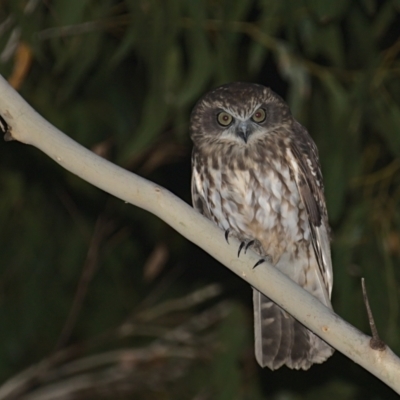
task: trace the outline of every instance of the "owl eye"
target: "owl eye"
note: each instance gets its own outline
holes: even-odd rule
[[[217,116],[217,120],[220,125],[223,126],[227,126],[231,124],[233,120],[233,117],[229,114],[225,112],[220,112]]]
[[[266,113],[264,109],[260,108],[253,114],[253,115],[251,119],[255,122],[257,123],[261,123],[265,121],[266,117]]]

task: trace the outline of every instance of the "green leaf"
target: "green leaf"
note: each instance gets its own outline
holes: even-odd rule
[[[229,400],[240,399],[241,386],[240,363],[240,358],[242,354],[246,337],[246,329],[244,323],[244,316],[241,307],[233,304],[230,314],[224,320],[220,326],[218,338],[221,348],[217,358],[213,364],[212,369],[211,378],[216,391],[214,398],[220,400]],[[225,384],[230,381],[229,385]]]
[[[315,115],[319,115],[318,120],[318,125],[313,129],[324,136],[317,137],[324,142],[324,147],[320,147],[320,155],[323,165],[329,165],[329,168],[324,168],[325,193],[328,205],[330,220],[335,223],[341,215],[344,209],[347,185],[349,177],[347,171],[347,161],[349,156],[355,158],[354,148],[348,138],[349,122],[349,118],[351,110],[349,95],[333,75],[327,73],[322,76],[322,82],[324,94],[314,100],[314,109]]]
[[[396,15],[394,11],[393,6],[390,2],[385,2],[379,10],[378,14],[374,20],[373,27],[374,36],[377,38],[380,38],[386,34],[391,24],[395,21]]]
[[[252,6],[252,1],[234,0],[224,0],[224,14],[227,20],[237,21],[246,20],[248,14]]]
[[[350,3],[350,0],[327,1],[323,0],[306,0],[305,2],[308,7],[312,13],[314,13],[321,22],[325,22],[330,21],[335,18],[341,17],[343,15]]]
[[[91,0],[83,0],[79,2],[76,2],[68,0],[56,0],[52,2],[52,8],[54,13],[57,17],[58,24],[57,25],[61,27],[65,25],[70,25],[78,23],[83,21],[85,13],[85,11],[92,2]]]
[[[310,84],[308,71],[303,64],[303,63],[296,58],[286,44],[282,42],[278,44],[277,51],[276,50],[277,64],[282,77],[289,81],[288,103],[294,116],[298,118],[301,116],[304,110],[305,101],[308,97],[310,93]]]
[[[188,10],[193,21],[193,23],[186,33],[185,37],[186,41],[186,46],[189,56],[189,61],[188,72],[183,82],[183,85],[177,98],[177,106],[182,107],[193,102],[199,97],[201,93],[206,87],[206,83],[210,80],[213,69],[213,61],[208,39],[204,27],[206,21],[206,17],[203,2],[195,1],[187,3]],[[196,49],[196,51],[190,51],[190,49]]]
[[[400,119],[400,107],[393,101],[388,100],[384,94],[381,96],[377,95],[374,102],[375,116],[372,120],[372,122],[379,133],[386,142],[389,150],[394,156],[399,157],[400,155],[400,137],[399,133]]]
[[[167,121],[169,108],[168,106],[163,92],[154,88],[153,91],[149,92],[144,103],[141,122],[136,131],[132,140],[126,144],[120,158],[123,163],[144,150],[148,146],[155,141],[157,135],[165,125]]]
[[[362,0],[360,1],[365,10],[369,15],[373,15],[376,12],[377,4],[375,0]]]
[[[352,66],[363,67],[367,64],[372,62],[378,55],[374,37],[370,22],[363,12],[358,7],[351,7],[346,23],[348,28],[352,34],[348,37],[347,46],[349,46],[349,59]]]

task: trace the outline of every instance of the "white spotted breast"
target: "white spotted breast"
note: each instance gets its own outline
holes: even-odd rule
[[[242,240],[258,240],[262,246],[265,254],[269,255],[276,264],[283,252],[294,252],[297,244],[310,239],[310,231],[307,216],[294,179],[292,179],[289,167],[274,160],[273,166],[269,163],[260,164],[254,163],[252,168],[242,169],[238,168],[233,169],[220,163],[216,169],[211,162],[204,163],[201,169],[194,172],[193,183],[204,200],[208,213],[221,229],[225,230],[229,229],[233,232]]]

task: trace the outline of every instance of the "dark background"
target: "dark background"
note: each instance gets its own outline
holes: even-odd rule
[[[163,186],[190,203],[190,142],[187,131],[190,112],[197,99],[211,88],[230,81],[252,81],[267,85],[287,100],[296,118],[306,126],[319,147],[333,238],[334,289],[332,302],[337,313],[362,331],[369,333],[360,280],[364,276],[380,335],[396,353],[400,352],[399,315],[400,203],[400,1],[348,0],[203,0],[5,0],[0,3],[0,72],[39,113],[75,140],[113,162]],[[308,371],[260,370],[253,357],[251,288],[155,217],[106,194],[70,174],[33,147],[6,142],[0,143],[0,382],[5,382],[32,365],[36,367],[17,377],[12,398],[0,387],[0,399],[20,398],[39,399],[102,399],[272,399],[276,400],[325,399],[393,399],[398,397],[380,382],[338,352],[326,364],[314,366]]]

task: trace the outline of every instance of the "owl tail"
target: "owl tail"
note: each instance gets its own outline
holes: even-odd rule
[[[322,363],[333,354],[333,350],[329,345],[306,328],[268,298],[253,288],[254,319],[255,337],[255,354],[257,361],[261,367],[267,367],[273,370],[277,369],[284,365],[292,369],[299,369],[308,370],[313,363]]]

